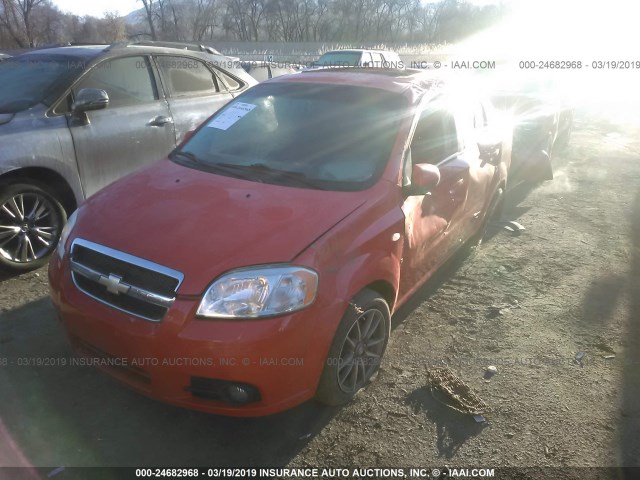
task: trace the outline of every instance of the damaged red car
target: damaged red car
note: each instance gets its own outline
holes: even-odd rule
[[[493,124],[488,106],[420,71],[355,69],[310,71],[265,82],[239,96],[201,125],[170,157],[114,183],[88,200],[70,219],[48,269],[53,302],[75,350],[118,379],[143,394],[178,406],[226,415],[255,416],[277,413],[313,398],[332,405],[346,403],[375,376],[389,340],[392,314],[461,246],[480,240],[488,221],[500,207],[510,159],[510,133]]]

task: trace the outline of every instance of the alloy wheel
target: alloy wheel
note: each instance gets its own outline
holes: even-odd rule
[[[28,264],[46,257],[54,248],[61,230],[61,220],[55,204],[44,195],[34,192],[25,192],[16,194],[6,200],[0,207],[0,255],[9,261],[18,264]]]
[[[380,364],[384,352],[386,335],[386,326],[383,315],[378,309],[370,309],[361,314],[351,327],[346,337],[340,353],[337,375],[338,384],[341,390],[347,393],[353,393],[365,386]]]

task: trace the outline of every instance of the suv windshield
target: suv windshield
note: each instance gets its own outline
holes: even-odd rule
[[[357,190],[366,188],[375,182],[386,165],[397,134],[402,112],[406,110],[406,101],[401,95],[389,93],[373,88],[350,86],[282,83],[256,86],[229,104],[209,121],[183,148],[171,155],[175,161],[219,173],[255,181],[310,188],[340,190]]]
[[[315,65],[322,66],[333,66],[337,67],[348,66],[359,66],[361,57],[361,52],[329,52],[322,55],[315,63]]]
[[[61,94],[71,81],[82,72],[82,62],[76,58],[64,56],[24,55],[19,57],[11,58],[0,62],[0,113],[14,113],[31,107],[39,103],[47,104],[56,97]]]

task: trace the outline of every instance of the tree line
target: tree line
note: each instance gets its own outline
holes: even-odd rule
[[[453,43],[495,23],[508,12],[503,3],[478,5],[465,0],[444,0],[425,2],[418,0],[140,0],[141,10],[123,17],[113,12],[106,12],[102,18],[85,17],[64,13],[50,0],[0,0],[0,48],[25,48],[64,43],[110,43],[130,38],[175,41],[194,41],[199,42],[233,40],[251,42],[267,41],[278,42],[362,42]]]

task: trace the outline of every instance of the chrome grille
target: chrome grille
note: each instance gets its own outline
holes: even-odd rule
[[[79,290],[100,302],[127,313],[151,321],[160,322],[174,301],[177,290],[184,277],[182,273],[131,255],[82,239],[76,239],[71,246],[70,266],[74,283]]]

